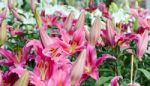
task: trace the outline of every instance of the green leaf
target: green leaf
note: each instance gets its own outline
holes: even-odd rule
[[[102,77],[104,76],[100,77],[100,79],[96,82],[95,86],[99,86],[103,85],[113,77]]]
[[[137,69],[142,72],[149,81],[150,79],[150,72],[144,69],[140,68],[141,69]]]

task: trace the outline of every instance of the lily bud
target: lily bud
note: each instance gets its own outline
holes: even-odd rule
[[[96,17],[95,21],[94,21],[93,25],[89,34],[89,43],[93,45],[95,45],[100,35],[101,22],[100,21],[99,17]]]
[[[71,80],[73,85],[75,85],[77,81],[81,78],[83,72],[86,59],[86,50],[84,49],[80,54],[74,64],[72,68],[71,75]]]
[[[35,11],[35,0],[30,0],[30,4],[32,12],[34,13]]]
[[[106,25],[107,33],[107,37],[108,35],[107,39],[111,45],[114,45],[115,41],[114,40],[115,32],[114,31],[114,27],[111,20],[108,20]]]
[[[141,35],[137,35],[137,39],[136,48],[136,54],[139,60],[141,60],[142,57],[147,49],[149,39],[149,35],[147,34],[149,34],[148,30],[145,30],[143,34]]]
[[[11,9],[12,12],[14,16],[18,21],[22,21],[22,17],[19,15],[15,9]]]
[[[0,25],[6,16],[7,10],[7,9],[4,9],[0,14]]]
[[[79,17],[77,22],[75,26],[75,29],[83,28],[84,27],[85,19],[85,12],[82,12]]]
[[[3,21],[0,28],[0,46],[4,44],[7,39],[7,32],[6,23],[7,22]]]
[[[9,10],[13,9],[14,8],[13,4],[13,0],[8,0],[8,6]]]
[[[128,84],[128,86],[140,86],[140,84],[136,83],[132,83]]]
[[[42,25],[42,20],[37,10],[36,8],[34,14],[38,27],[39,29]]]
[[[70,27],[71,28],[74,17],[74,13],[72,11],[67,18],[64,24],[64,28],[69,31]]]

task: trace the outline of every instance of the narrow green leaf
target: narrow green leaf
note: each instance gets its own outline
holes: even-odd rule
[[[111,80],[112,77],[100,77],[100,79],[96,82],[95,86],[99,86],[104,85],[107,81]]]
[[[137,69],[142,72],[149,81],[150,79],[150,72],[144,69],[140,68],[141,69]]]

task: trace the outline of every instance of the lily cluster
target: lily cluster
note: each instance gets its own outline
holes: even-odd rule
[[[7,41],[7,32],[10,32],[12,36],[11,31],[7,30],[10,26],[6,23],[5,19],[6,13],[5,9],[0,15],[0,46],[1,44],[0,53],[1,57],[0,62],[1,65],[5,65],[8,69],[5,71],[0,71],[0,86],[78,86],[90,77],[98,81],[100,76],[99,72],[100,66],[106,59],[111,62],[115,61],[119,58],[113,54],[108,53],[104,52],[99,55],[98,50],[97,52],[98,47],[108,47],[113,49],[120,48],[120,50],[125,50],[130,54],[135,56],[137,60],[141,60],[148,47],[150,22],[147,17],[148,13],[144,10],[140,8],[136,9],[131,9],[131,14],[129,14],[132,20],[126,24],[120,22],[116,24],[108,11],[105,5],[106,4],[102,4],[98,7],[92,7],[92,0],[89,5],[88,9],[84,10],[82,9],[79,17],[76,20],[74,12],[70,12],[68,16],[64,15],[63,12],[58,12],[58,11],[53,14],[46,15],[45,11],[41,11],[41,14],[39,15],[37,10],[35,7],[34,0],[31,0],[31,4],[32,12],[34,15],[37,23],[38,24],[34,26],[38,29],[36,29],[39,34],[39,39],[33,39],[26,41],[26,44],[21,48],[17,48],[12,51],[5,46],[5,42]],[[97,8],[101,11],[103,16],[96,16],[94,22],[90,27],[86,22],[86,15],[87,11],[93,12]],[[18,21],[22,22],[22,19],[16,11],[11,2],[13,0],[8,0],[8,7],[10,11]],[[110,81],[110,86],[119,86],[118,80],[123,79],[122,75],[115,74],[114,78]],[[130,43],[134,41],[136,46],[136,51],[132,50]],[[138,86],[140,85],[134,82],[132,82],[127,85],[130,86]],[[19,35],[23,33],[23,31],[20,31]]]

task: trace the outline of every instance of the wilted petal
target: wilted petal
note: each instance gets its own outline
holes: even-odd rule
[[[118,80],[122,79],[122,76],[115,76],[111,81],[110,86],[119,86],[118,81]]]
[[[74,64],[71,71],[71,76],[70,74],[71,77],[71,81],[73,85],[75,85],[77,81],[81,78],[81,76],[83,73],[85,63],[86,59],[86,50],[84,49],[80,54]]]

